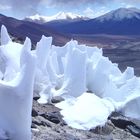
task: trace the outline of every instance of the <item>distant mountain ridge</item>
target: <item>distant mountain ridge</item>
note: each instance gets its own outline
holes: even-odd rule
[[[1,14],[0,15],[0,28],[1,26],[1,25],[5,25],[7,27],[8,31],[12,36],[17,38],[22,41],[23,39],[24,41],[25,37],[29,37],[32,41],[33,44],[35,44],[40,40],[42,35],[48,36],[52,36],[53,38],[53,40],[54,44],[59,45],[65,44],[68,40],[69,40],[67,36],[61,33],[55,32],[57,31],[53,29],[53,28],[42,25],[36,23],[23,20],[19,20],[14,18],[5,16]]]
[[[116,10],[114,10],[106,14],[96,18],[87,20],[69,21],[65,20],[53,21],[46,23],[45,25],[53,28],[59,32],[67,34],[103,34],[122,35],[140,35],[140,10],[135,8],[120,8]]]
[[[110,40],[110,35],[112,39],[113,34],[116,38],[120,36],[127,36],[126,38],[130,38],[128,36],[140,36],[140,10],[135,8],[120,8],[118,9],[110,12],[102,16],[92,19],[86,19],[86,20],[80,17],[79,18],[78,20],[74,18],[54,20],[52,21],[39,24],[36,22],[24,20],[20,20],[10,17],[5,16],[0,14],[0,26],[3,24],[7,27],[10,34],[15,37],[21,39],[19,40],[24,40],[26,36],[30,38],[32,40],[33,44],[36,44],[40,39],[42,35],[48,36],[52,36],[54,40],[53,41],[55,45],[63,46],[61,45],[63,45],[72,38],[77,40],[79,39],[84,43],[88,43],[88,39],[89,41],[94,43],[95,42],[99,43],[103,41],[104,40],[102,36],[109,38],[108,43]],[[134,38],[135,40],[135,37],[131,37]]]
[[[55,15],[51,16],[43,16],[38,14],[31,16],[25,18],[26,21],[30,21],[38,23],[44,23],[57,20],[85,20],[90,18],[81,15],[75,14],[68,12],[69,13],[61,12],[60,12]]]
[[[107,20],[111,20],[120,21],[124,19],[129,19],[133,18],[140,19],[140,9],[134,8],[120,8],[116,10],[114,10],[97,18],[97,20],[103,21]]]

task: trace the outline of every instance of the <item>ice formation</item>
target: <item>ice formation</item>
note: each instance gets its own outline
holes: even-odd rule
[[[3,25],[2,24],[1,31],[1,45],[5,45],[10,42],[11,42],[11,40],[8,34],[8,32],[5,26]]]
[[[129,67],[122,73],[119,69],[117,64],[113,63],[106,57],[102,56],[102,49],[95,47],[89,47],[85,45],[79,45],[77,41],[71,41],[62,47],[57,47],[52,44],[52,37],[48,37],[42,36],[42,39],[37,44],[36,50],[31,51],[31,42],[29,38],[26,38],[24,45],[12,42],[7,32],[6,28],[2,25],[1,36],[0,57],[0,113],[1,111],[0,120],[0,137],[7,137],[3,134],[9,134],[10,138],[15,140],[22,139],[31,140],[31,109],[32,105],[33,91],[40,95],[38,102],[43,104],[48,102],[51,103],[52,96],[63,96],[66,100],[56,105],[63,110],[61,112],[67,124],[73,127],[81,129],[89,129],[100,125],[104,125],[109,115],[114,111],[121,111],[123,115],[137,119],[140,119],[140,112],[138,111],[140,108],[140,78],[135,76],[133,68]],[[16,107],[16,113],[14,110]]]
[[[50,47],[49,53],[46,65],[46,78],[48,74],[48,79],[46,80],[46,84],[41,91],[41,97],[39,101],[41,103],[45,103],[51,100],[52,96],[61,96],[65,97],[65,101],[57,105],[63,110],[61,112],[64,117],[65,121],[70,125],[77,128],[85,129],[89,129],[98,125],[102,125],[106,122],[107,118],[113,111],[117,110],[122,111],[123,114],[130,117],[134,116],[130,112],[129,108],[133,107],[136,102],[132,100],[139,100],[140,92],[140,79],[134,76],[134,72],[133,68],[128,67],[123,73],[120,71],[117,64],[113,64],[108,58],[102,55],[102,49],[98,49],[97,47],[92,48],[84,45],[78,45],[78,42],[74,41],[71,41],[63,47],[59,48],[54,46]],[[95,108],[101,109],[101,106],[105,105],[104,109],[106,113],[97,113]],[[88,112],[88,108],[91,108],[92,105],[93,111],[90,115]],[[83,117],[81,117],[85,115],[83,114],[88,114],[86,122]],[[90,96],[93,103],[89,103],[88,95]],[[81,114],[79,119],[76,113]],[[103,104],[107,101],[108,105]],[[89,91],[91,93],[84,94]],[[136,106],[135,104],[135,108],[139,108]],[[46,49],[48,48],[46,44]],[[84,108],[85,105],[87,109]],[[97,101],[95,104],[95,100]],[[99,100],[99,104],[97,103]]]
[[[57,106],[63,110],[61,112],[64,117],[65,121],[71,126],[77,128],[85,129],[89,129],[98,125],[103,125],[107,121],[107,117],[114,111],[118,110],[123,112],[122,113],[127,116],[132,117],[134,116],[130,112],[129,108],[133,107],[136,102],[134,101],[139,100],[140,92],[140,79],[134,76],[134,68],[129,67],[122,73],[119,69],[117,64],[113,63],[106,57],[102,56],[102,49],[95,47],[90,47],[83,45],[78,45],[78,41],[69,41],[64,47],[60,47],[52,46],[50,42],[46,44],[42,44],[38,49],[42,50],[42,55],[47,52],[44,59],[42,57],[42,64],[45,64],[45,69],[40,70],[39,75],[44,79],[37,83],[42,83],[42,88],[40,88],[40,97],[39,102],[44,103],[51,102],[51,98],[54,96],[63,96],[66,100],[57,105]],[[42,37],[42,41],[47,42],[48,38]],[[88,108],[93,108],[93,112],[88,110]],[[138,108],[136,104],[134,108]],[[99,113],[96,110],[98,107]],[[87,116],[83,115],[87,113]],[[40,55],[37,53],[38,57]],[[139,114],[138,112],[134,114]],[[103,111],[104,107],[104,114]]]
[[[4,46],[0,46],[0,48],[2,56],[0,59],[4,68],[3,73],[3,77],[0,81],[0,113],[1,111],[0,118],[0,139],[4,139],[17,140],[31,140],[31,112],[32,108],[33,90],[35,72],[36,62],[36,57],[32,55],[30,50],[28,49],[32,46],[30,46],[29,40],[26,40],[24,46],[19,49],[19,45],[15,44],[17,43],[7,42]],[[9,77],[11,72],[12,78],[12,79],[8,80],[4,78],[8,76],[4,73],[8,71],[6,70],[9,69],[8,73]],[[13,73],[10,69],[16,72],[13,77]]]

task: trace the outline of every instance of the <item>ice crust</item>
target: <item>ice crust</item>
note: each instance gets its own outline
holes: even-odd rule
[[[37,44],[36,50],[31,50],[31,42],[29,38],[26,38],[24,45],[12,42],[8,34],[6,27],[2,26],[1,31],[0,61],[0,113],[0,139],[4,137],[10,137],[11,140],[31,140],[31,116],[33,92],[40,95],[38,102],[42,104],[51,102],[52,97],[57,96],[61,96],[65,98],[65,101],[55,105],[62,109],[61,113],[69,126],[80,129],[88,130],[97,126],[101,126],[105,124],[109,115],[114,111],[121,111],[123,115],[140,120],[140,78],[135,76],[133,68],[129,67],[123,72],[120,71],[117,64],[111,62],[108,58],[103,56],[102,49],[95,47],[91,47],[84,45],[79,45],[77,41],[72,40],[62,47],[59,47],[52,45],[52,37],[48,37],[42,36],[42,39]]]

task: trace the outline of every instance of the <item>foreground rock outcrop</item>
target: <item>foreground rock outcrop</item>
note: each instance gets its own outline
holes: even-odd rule
[[[89,131],[87,130],[80,130],[69,127],[63,120],[63,118],[60,113],[60,109],[51,104],[40,105],[37,101],[38,97],[34,97],[33,105],[32,118],[32,132],[33,132],[32,136],[32,140],[117,140],[115,139],[120,140],[124,139],[127,140],[138,140],[140,135],[140,134],[137,134],[137,138],[136,135],[128,127],[134,128],[136,125],[135,123],[125,117],[119,116],[119,114],[117,113],[112,114],[112,116],[110,116],[108,121],[105,126],[101,127],[98,127]],[[53,100],[57,100],[57,102],[61,101],[62,100],[61,98],[53,99]],[[140,133],[140,128],[139,131]]]

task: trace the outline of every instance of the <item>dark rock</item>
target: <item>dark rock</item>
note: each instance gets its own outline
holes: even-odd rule
[[[37,128],[35,124],[33,123],[32,122],[31,128]]]
[[[128,127],[127,125],[127,129],[128,129],[130,133],[139,138],[140,138],[140,128],[136,126],[129,125]]]
[[[95,132],[99,132],[101,134],[94,133],[90,131],[86,130],[80,130],[72,128],[65,124],[62,118],[63,116],[60,115],[60,109],[59,109],[53,105],[45,104],[46,105],[41,105],[35,100],[33,100],[33,106],[34,110],[38,112],[38,116],[34,117],[32,117],[32,135],[32,140],[122,140],[120,139],[129,140],[139,140],[139,138],[133,135],[127,130],[127,131],[114,126],[113,127],[111,123],[106,124],[110,126],[106,126],[100,128],[102,129],[99,129]],[[119,115],[114,116],[113,114],[111,117],[116,117]],[[59,124],[54,124],[57,122]],[[113,128],[113,132],[112,130]]]
[[[140,138],[140,127],[136,126],[138,125],[136,124],[131,120],[129,118],[125,117],[119,113],[116,113],[112,114],[109,118],[114,125],[119,128],[127,130],[133,135]]]
[[[63,138],[64,136],[66,140],[80,140],[80,138],[77,138],[77,137],[70,134],[63,134]]]
[[[43,126],[51,127],[51,124],[50,124],[45,120],[42,118],[40,117],[32,120],[32,125]]]
[[[34,117],[38,116],[38,112],[34,109],[32,109],[32,117]]]
[[[64,101],[64,99],[63,98],[59,96],[54,96],[56,97],[53,97],[51,101],[53,102],[51,103],[58,103]]]
[[[48,122],[44,121],[41,121],[42,125],[44,126],[51,127],[51,126]]]
[[[45,126],[45,124],[41,121],[34,120],[33,119],[32,124],[39,126],[42,126],[40,125]]]
[[[40,97],[36,97],[38,96],[34,97],[32,98],[37,101]]]
[[[36,101],[41,97],[35,92],[34,91],[34,95],[33,99]]]
[[[117,127],[121,128],[122,129],[126,129],[128,125],[129,126],[133,126],[136,125],[132,122],[124,118],[125,119],[119,118],[111,118],[112,123]]]
[[[62,126],[68,125],[67,124],[63,119],[60,123],[61,127]]]
[[[43,105],[38,103],[37,101],[33,100],[33,104],[34,108],[38,113],[38,115],[50,113],[48,112],[54,112],[58,111],[59,113],[60,109],[51,104],[43,104]]]
[[[111,121],[109,121],[103,126],[97,126],[96,128],[90,129],[90,132],[92,132],[96,134],[106,135],[110,135],[110,134],[113,130],[115,127]]]
[[[50,121],[56,124],[60,124],[58,123],[62,122],[62,115],[58,112],[51,112],[47,113],[46,114],[44,113],[39,115]]]
[[[129,126],[135,126],[135,124],[126,117],[125,117],[119,113],[115,113],[115,116],[113,113],[109,118],[113,124],[117,127],[122,129],[126,129],[128,125]]]

